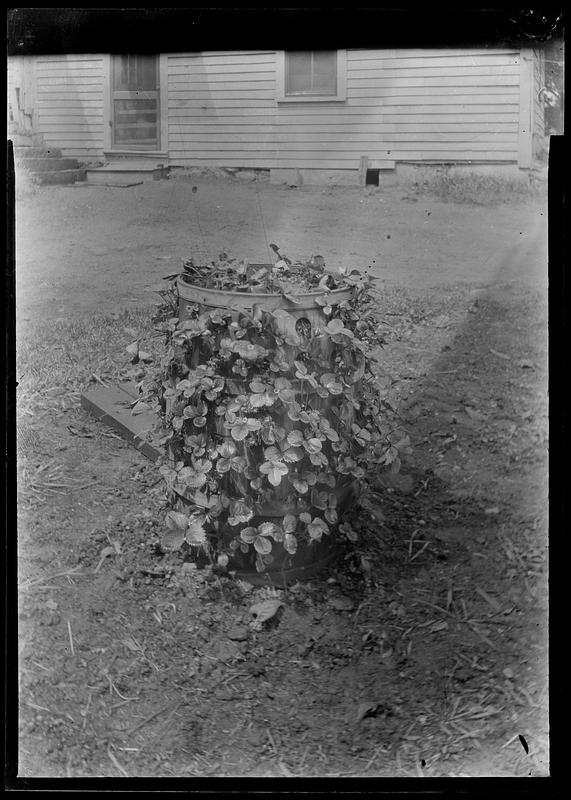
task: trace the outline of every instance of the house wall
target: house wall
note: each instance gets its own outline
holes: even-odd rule
[[[46,145],[60,148],[64,155],[87,161],[102,157],[104,140],[104,55],[58,55],[36,57],[36,89],[35,96],[36,116],[35,127],[42,136]]]
[[[276,102],[275,52],[180,54],[167,56],[170,164],[186,165],[291,168],[358,169],[360,156],[367,156],[369,168],[391,167],[395,161],[427,161],[518,162],[518,117],[520,98],[520,53],[513,50],[405,51],[351,50],[347,51],[347,100],[343,102]]]
[[[35,119],[35,60],[33,56],[23,56],[17,59],[11,59],[7,75],[8,122],[10,127],[23,133],[33,130]]]
[[[262,168],[275,167],[277,157],[275,135],[276,96],[275,51],[258,51],[254,52],[168,54],[166,67],[168,86],[168,144],[170,164],[182,166],[212,166]]]
[[[338,102],[276,102],[276,52],[268,50],[164,54],[160,59],[164,118],[162,144],[171,166],[262,168],[276,170],[309,169],[358,171],[364,155],[369,168],[390,168],[399,163],[421,163],[510,164],[530,167],[531,124],[537,122],[539,113],[534,85],[538,77],[536,61],[526,59],[515,49],[476,49],[408,50],[347,50],[347,101]],[[35,126],[47,144],[61,148],[64,154],[86,160],[101,158],[108,145],[108,55],[60,55],[35,57]]]

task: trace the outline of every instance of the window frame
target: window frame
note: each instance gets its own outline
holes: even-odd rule
[[[343,102],[347,99],[346,76],[346,50],[335,50],[337,57],[337,91],[335,95],[297,94],[286,94],[286,57],[288,52],[296,52],[282,50],[276,52],[276,69],[277,73],[276,92],[277,103]]]

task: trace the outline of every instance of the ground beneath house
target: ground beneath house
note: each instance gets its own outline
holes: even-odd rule
[[[296,189],[198,176],[125,188],[84,186],[43,188],[17,205],[17,243],[19,442],[18,538],[20,719],[18,775],[22,777],[264,777],[544,776],[548,774],[547,663],[547,374],[546,203],[489,205],[450,204],[396,189]],[[162,279],[190,255],[214,257],[220,250],[261,262],[270,260],[270,241],[295,258],[321,253],[329,265],[370,267],[380,279],[385,369],[394,382],[390,393],[415,446],[399,482],[385,490],[384,522],[362,517],[359,540],[324,577],[273,592],[285,606],[257,631],[249,607],[273,591],[207,573],[180,556],[161,553],[158,542],[163,494],[156,467],[79,407],[79,391],[95,380],[114,382],[128,365],[125,347],[137,337],[157,356],[161,343],[151,337],[150,308]]]

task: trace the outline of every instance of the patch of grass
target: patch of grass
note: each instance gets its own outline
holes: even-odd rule
[[[474,172],[454,172],[446,168],[427,171],[420,171],[419,175],[409,186],[410,191],[418,195],[430,195],[442,201],[480,205],[520,202],[542,199],[546,197],[546,184],[542,177],[535,173],[519,178],[511,178],[495,175],[485,175]]]
[[[78,401],[80,392],[97,379],[107,382],[115,382],[130,365],[126,347],[136,339],[144,343],[144,349],[152,354],[160,354],[162,350],[162,340],[156,337],[152,321],[154,307],[144,309],[124,310],[118,314],[103,315],[98,314],[78,319],[40,323],[18,338],[16,359],[18,387],[17,394],[18,415],[33,416],[38,411],[75,405]]]

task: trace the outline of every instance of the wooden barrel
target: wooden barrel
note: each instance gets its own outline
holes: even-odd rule
[[[179,319],[184,322],[194,314],[217,309],[224,312],[231,311],[234,319],[238,320],[243,313],[251,313],[256,305],[267,311],[286,310],[296,321],[296,326],[301,323],[306,334],[310,335],[327,324],[328,319],[317,300],[324,297],[325,291],[299,293],[293,301],[281,295],[233,292],[201,288],[179,278],[177,285],[179,294]],[[248,553],[236,552],[229,567],[248,580],[258,584],[282,585],[286,582],[310,577],[329,564],[339,552],[338,537],[323,535],[321,540],[304,543],[300,542],[296,553],[291,555],[278,543],[272,542],[273,563],[262,573],[256,571],[253,547]],[[255,517],[248,522],[248,526],[256,526],[267,521],[274,521],[296,511],[296,492],[287,475],[277,487],[273,487],[271,503],[254,504]],[[318,411],[335,429],[336,425],[334,409],[340,397],[330,394],[323,398],[303,381],[287,377],[297,396],[303,392],[305,406]],[[339,514],[344,512],[355,502],[359,485],[348,475],[328,490],[336,496],[336,508]],[[244,498],[252,493],[248,478],[230,469],[221,479],[221,490],[231,497]],[[240,456],[256,469],[263,460],[264,445],[249,446],[232,440]],[[188,356],[187,365],[194,368],[205,361],[209,354],[203,351],[199,336]],[[327,292],[327,305],[334,306],[352,298],[353,290],[349,288]],[[295,427],[285,409],[280,416],[273,407],[269,412],[276,424],[288,433]],[[228,383],[236,394],[249,394],[248,381],[233,377]],[[230,433],[224,428],[223,417],[216,421],[217,438],[231,440]],[[350,404],[345,404],[343,412],[344,425],[350,427],[354,411]],[[291,365],[299,355],[299,349],[292,345],[287,345]],[[236,536],[236,527],[221,533],[228,541]],[[325,443],[324,451],[327,456],[331,443]],[[323,346],[332,350],[331,343],[326,339]],[[312,516],[317,516],[322,512],[312,508]]]

